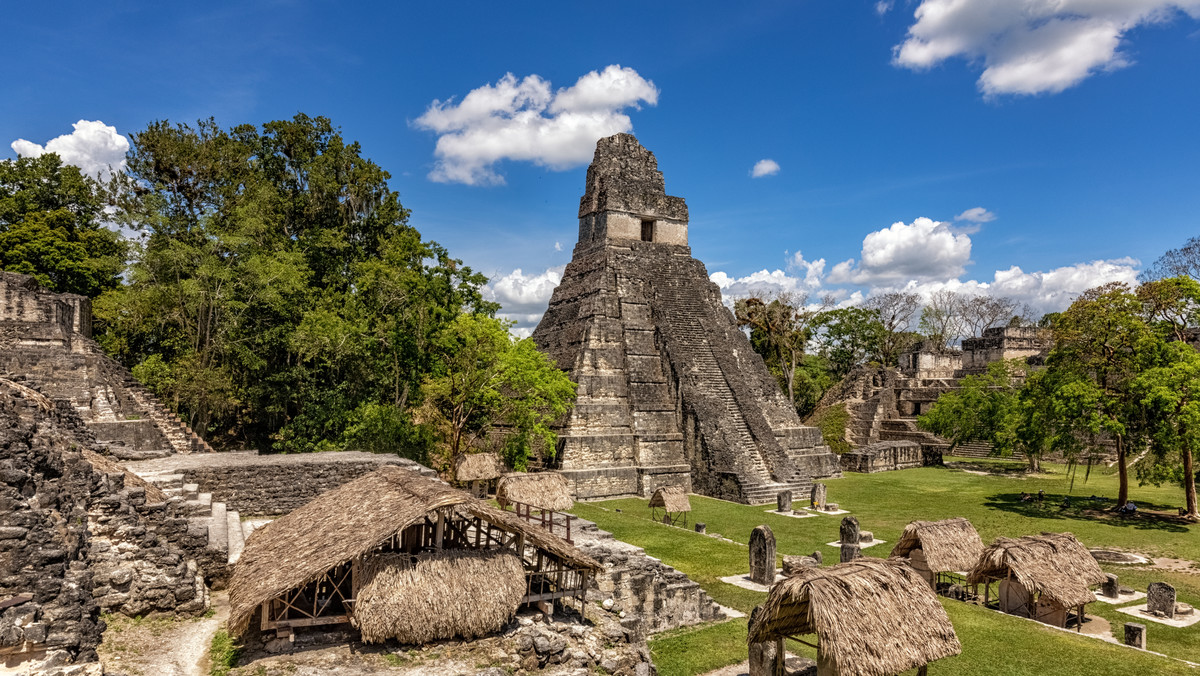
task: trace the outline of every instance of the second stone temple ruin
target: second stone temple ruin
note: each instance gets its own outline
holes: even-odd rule
[[[577,404],[559,431],[560,448],[555,461],[580,498],[635,494],[648,497],[660,486],[679,486],[688,491],[753,504],[770,502],[781,489],[806,494],[813,478],[839,475],[837,457],[824,445],[818,429],[804,426],[727,308],[722,305],[720,291],[688,247],[688,210],[684,199],[667,195],[655,156],[629,134],[619,134],[599,140],[579,208],[579,241],[533,338],[579,384]]]

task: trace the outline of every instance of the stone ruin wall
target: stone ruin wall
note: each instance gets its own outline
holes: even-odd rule
[[[52,293],[40,287],[32,277],[0,271],[0,375],[22,377],[52,399],[68,399],[102,444],[124,460],[213,450],[134,378],[128,370],[107,356],[91,336],[91,301],[83,296]]]
[[[91,464],[85,454],[101,450],[68,402],[54,402],[22,383],[0,379],[0,571],[0,603],[7,604],[0,616],[0,650],[11,664],[40,659],[40,669],[93,661],[103,627],[98,617],[101,609],[132,615],[158,611],[194,616],[207,610],[208,599],[200,567],[190,548],[203,547],[174,503],[148,504],[144,486],[126,484],[127,474]]]

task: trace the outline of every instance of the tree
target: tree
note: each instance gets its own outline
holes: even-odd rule
[[[1200,237],[1191,237],[1180,248],[1168,250],[1138,276],[1143,281],[1151,281],[1174,277],[1188,277],[1194,280],[1200,280]]]
[[[1018,431],[1022,418],[1022,403],[1020,395],[1028,367],[1019,360],[992,362],[984,374],[967,376],[961,379],[959,388],[941,395],[928,413],[918,416],[918,423],[921,428],[950,440],[951,449],[966,442],[978,440],[990,442],[998,454],[1026,449],[1031,471],[1038,470],[1038,448],[1023,448]]]
[[[1128,501],[1127,449],[1138,446],[1144,432],[1141,399],[1133,387],[1134,380],[1144,367],[1147,356],[1158,352],[1153,342],[1159,339],[1141,317],[1142,306],[1136,295],[1124,283],[1111,283],[1084,292],[1056,321],[1053,328],[1055,345],[1047,359],[1048,378],[1054,381],[1055,388],[1049,393],[1048,409],[1053,412],[1052,421],[1062,432],[1056,435],[1061,446],[1068,439],[1110,439],[1115,444],[1119,481],[1118,506]]]
[[[787,293],[782,293],[769,300],[756,297],[739,300],[735,305],[735,315],[740,326],[751,328],[751,341],[770,366],[773,362],[782,376],[789,401],[796,401],[796,375],[819,316],[832,302],[829,298],[816,306],[810,306],[806,295],[795,296]]]
[[[866,309],[875,311],[883,325],[885,330],[880,346],[880,359],[884,366],[895,366],[898,362],[899,354],[913,344],[917,339],[911,330],[912,319],[920,305],[920,296],[914,293],[890,292],[867,299],[863,306]]]
[[[291,119],[223,129],[210,119],[192,125],[157,122],[132,136],[127,175],[116,187],[119,221],[147,235],[131,266],[128,285],[99,298],[95,307],[105,348],[122,361],[147,378],[147,384],[171,403],[212,443],[235,442],[278,451],[309,451],[352,447],[380,449],[400,439],[421,440],[410,410],[420,403],[420,385],[434,367],[431,341],[463,311],[491,314],[496,306],[483,300],[479,291],[486,281],[408,224],[409,213],[386,183],[390,175],[361,154],[359,144],[346,142],[328,119],[300,114]],[[404,451],[420,456],[419,447]]]
[[[846,307],[827,311],[818,316],[813,340],[817,343],[819,352],[829,363],[830,370],[834,378],[841,379],[855,367],[871,360],[882,361],[883,346],[887,340],[887,331],[877,311],[859,307]]]
[[[62,164],[57,154],[48,153],[37,157],[29,157],[0,161],[0,269],[30,275],[51,291],[94,297],[119,285],[129,248],[125,240],[116,232],[100,223],[106,201],[103,187],[93,179],[83,175],[77,167]]]
[[[1200,448],[1200,353],[1186,343],[1176,341],[1166,345],[1166,357],[1164,365],[1148,369],[1138,376],[1133,386],[1148,411],[1149,434],[1159,459],[1179,458],[1182,470],[1181,478],[1185,493],[1186,517],[1192,521],[1200,521],[1200,513],[1197,508],[1196,475],[1194,456]]]
[[[423,387],[425,401],[419,415],[421,422],[431,427],[446,451],[438,461],[445,466],[461,452],[485,439],[489,434],[503,427],[505,459],[512,466],[523,470],[533,451],[533,444],[539,442],[550,458],[554,453],[557,437],[549,426],[568,412],[574,401],[576,386],[549,358],[537,350],[531,339],[513,341],[504,323],[493,318],[464,314],[445,327],[437,338],[434,348],[439,360],[437,372],[426,377]]]
[[[954,344],[960,339],[963,329],[963,311],[967,298],[961,294],[945,289],[932,293],[920,315],[919,330],[932,342],[942,347],[947,347]]]
[[[986,329],[1011,323],[1014,317],[1026,322],[1028,312],[1018,301],[1007,297],[995,297],[988,295],[978,295],[964,299],[960,307],[961,325],[966,335],[973,337],[981,336]]]

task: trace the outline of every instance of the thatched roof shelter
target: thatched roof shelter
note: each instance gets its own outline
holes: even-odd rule
[[[661,508],[670,513],[690,512],[691,508],[688,496],[681,487],[675,486],[662,486],[655,491],[650,500],[649,505],[652,508]]]
[[[510,550],[468,550],[461,549],[442,551],[418,557],[415,563],[407,555],[383,555],[371,558],[364,566],[364,582],[357,595],[352,623],[359,628],[364,642],[378,642],[395,639],[401,643],[419,645],[435,640],[457,637],[470,640],[502,629],[512,618],[526,589],[525,573],[521,560]]]
[[[446,513],[486,521],[490,528],[513,534],[521,542],[578,569],[600,570],[600,564],[562,539],[434,479],[394,466],[385,466],[323,494],[303,506],[257,530],[247,544],[233,572],[229,586],[231,612],[229,626],[234,633],[244,633],[257,607],[289,591],[323,578],[328,571],[368,555],[403,532],[408,527],[427,523]]]
[[[498,456],[494,453],[481,452],[467,454],[460,456],[456,464],[455,473],[455,480],[462,482],[477,481],[487,481],[498,478],[502,475],[502,464]]]
[[[980,536],[967,518],[958,517],[934,522],[926,521],[914,521],[909,523],[891,553],[891,557],[907,557],[915,550],[920,549],[923,553],[930,569],[935,572],[958,571],[970,571],[975,565],[983,549],[983,545]]]
[[[847,676],[892,676],[962,652],[949,617],[926,582],[903,561],[863,558],[825,568],[809,568],[776,584],[771,590],[764,605],[749,626],[749,643],[761,643],[783,638],[815,633],[818,637],[818,661],[831,667],[831,672]]]
[[[555,472],[540,472],[536,473],[511,473],[502,477],[496,489],[496,500],[502,507],[515,502],[543,510],[552,511],[564,511],[570,509],[574,504],[567,481],[563,475]]]
[[[1019,538],[998,538],[983,551],[968,578],[968,584],[985,583],[992,579],[1005,579],[1011,574],[1023,588],[1067,607],[1081,606],[1094,601],[1095,597],[1088,587],[1105,581],[1106,577],[1099,565],[1086,548],[1070,533],[1044,533],[1039,536],[1026,536]]]

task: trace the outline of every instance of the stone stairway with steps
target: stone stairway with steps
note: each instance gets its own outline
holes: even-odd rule
[[[208,558],[218,565],[231,566],[236,563],[244,548],[245,539],[255,527],[244,524],[238,511],[228,510],[224,502],[213,501],[211,493],[200,492],[197,484],[184,482],[184,476],[170,471],[138,473],[141,478],[158,487],[171,498],[181,500],[193,529],[207,531],[207,542],[206,551]]]
[[[708,340],[704,337],[701,316],[705,311],[704,306],[690,293],[680,285],[664,279],[655,289],[667,302],[664,309],[669,323],[682,329],[675,337],[675,343],[683,348],[694,367],[694,373],[703,384],[709,395],[719,402],[725,414],[723,430],[740,463],[738,468],[743,493],[751,504],[763,504],[774,502],[778,493],[790,489],[795,497],[807,493],[811,486],[811,479],[789,466],[791,476],[775,477],[764,461],[759,445],[755,440]]]

